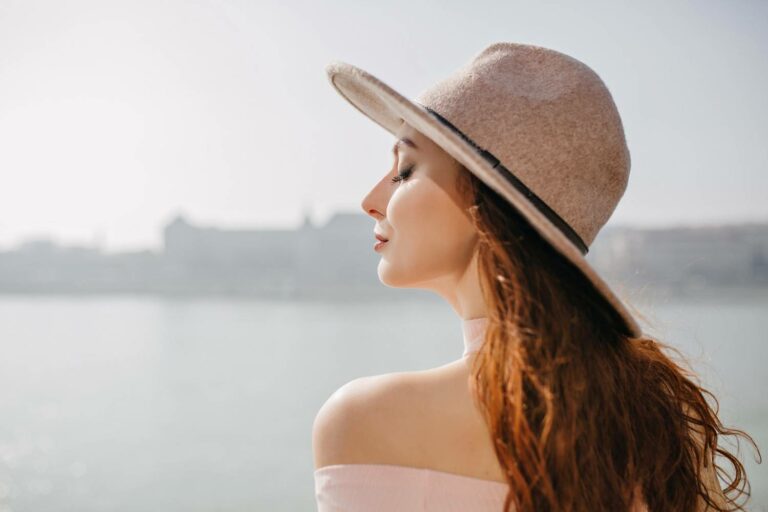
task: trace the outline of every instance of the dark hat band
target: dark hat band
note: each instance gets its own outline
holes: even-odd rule
[[[432,114],[436,119],[459,135],[468,143],[474,147],[478,153],[490,163],[494,169],[499,169],[501,175],[505,178],[521,193],[529,199],[531,203],[557,227],[577,248],[583,255],[587,255],[588,247],[581,238],[571,227],[568,223],[564,220],[509,170],[501,164],[499,159],[495,157],[492,153],[482,148],[446,119],[432,109],[417,102],[415,102]]]

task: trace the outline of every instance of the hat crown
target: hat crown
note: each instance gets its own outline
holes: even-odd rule
[[[511,172],[563,219],[589,247],[615,209],[627,186],[630,168],[630,158],[620,117],[609,90],[597,74],[583,62],[557,51],[532,45],[503,42],[490,45],[452,74],[420,93],[414,101],[437,112],[482,148],[491,153]]]

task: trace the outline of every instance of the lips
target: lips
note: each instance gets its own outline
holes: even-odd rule
[[[380,241],[385,242],[389,240],[385,238],[378,234],[375,234],[376,239]]]

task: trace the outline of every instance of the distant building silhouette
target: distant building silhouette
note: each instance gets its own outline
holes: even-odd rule
[[[179,294],[215,293],[275,297],[346,297],[377,296],[402,298],[402,290],[396,293],[378,281],[377,266],[381,256],[372,249],[374,243],[373,222],[369,216],[355,212],[337,212],[322,226],[315,226],[307,210],[297,229],[224,229],[193,224],[181,213],[163,227],[163,250],[103,254],[99,248],[60,246],[50,240],[38,239],[26,242],[14,250],[0,253],[0,293],[36,293],[67,292],[88,293],[115,292]],[[768,286],[768,224],[746,224],[714,227],[645,229],[605,226],[590,248],[586,259],[620,289],[655,286],[676,290],[708,288]]]

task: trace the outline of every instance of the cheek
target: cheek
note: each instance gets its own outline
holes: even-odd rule
[[[408,274],[413,280],[424,280],[458,270],[468,263],[474,241],[473,228],[469,220],[446,192],[432,181],[425,179],[411,183],[409,188],[398,190],[392,197],[388,206],[387,217],[393,229],[393,239],[386,256],[387,263],[395,267],[402,273]]]

